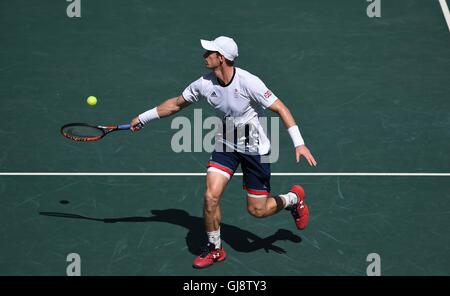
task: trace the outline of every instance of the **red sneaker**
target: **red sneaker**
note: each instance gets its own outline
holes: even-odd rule
[[[305,202],[304,203],[305,196],[305,192],[303,188],[299,185],[293,185],[289,191],[295,194],[296,194],[298,199],[298,203],[292,206],[291,209],[291,213],[295,221],[296,227],[301,230],[305,229],[308,223],[309,217],[309,209]]]
[[[208,243],[204,249],[203,249],[201,254],[194,260],[193,267],[198,269],[207,267],[215,263],[215,262],[219,262],[224,261],[226,257],[226,253],[223,247],[219,249],[215,249],[214,245],[210,243]]]

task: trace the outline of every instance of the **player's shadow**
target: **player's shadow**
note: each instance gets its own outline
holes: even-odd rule
[[[151,210],[153,216],[147,217],[140,217],[102,218],[94,218],[75,214],[52,212],[39,212],[40,215],[48,216],[89,220],[107,223],[128,222],[164,222],[184,227],[188,230],[186,241],[189,251],[193,254],[198,255],[202,246],[206,243],[206,236],[204,230],[204,225],[203,218],[192,216],[184,210],[176,209],[167,209],[165,210]],[[295,243],[301,243],[301,238],[288,230],[282,229],[277,230],[274,234],[264,238],[259,237],[251,232],[229,224],[221,223],[221,239],[238,252],[252,252],[258,250],[263,249],[267,252],[271,250],[278,253],[286,253],[286,250],[273,244],[277,241],[288,240]]]

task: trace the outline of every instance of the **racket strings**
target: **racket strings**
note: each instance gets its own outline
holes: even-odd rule
[[[62,132],[65,136],[76,139],[84,139],[97,138],[103,136],[104,134],[103,130],[92,126],[76,125],[70,125],[72,126],[67,126],[62,129]]]

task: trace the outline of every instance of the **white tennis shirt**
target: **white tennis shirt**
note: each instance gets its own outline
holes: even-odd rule
[[[192,103],[205,99],[216,111],[217,116],[222,120],[224,126],[233,126],[235,129],[218,130],[216,137],[216,142],[219,141],[236,151],[243,153],[264,155],[270,151],[270,142],[258,118],[264,117],[264,109],[273,104],[277,98],[258,77],[240,68],[234,67],[234,75],[231,81],[226,85],[221,85],[213,72],[208,73],[192,83],[183,91],[182,95],[185,100]]]

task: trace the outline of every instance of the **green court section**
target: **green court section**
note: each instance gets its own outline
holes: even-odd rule
[[[450,70],[450,35],[438,1],[404,0],[382,1],[382,18],[371,19],[366,16],[367,0],[224,1],[219,5],[210,1],[131,1],[81,0],[81,18],[67,18],[67,1],[16,1],[0,1],[0,172],[204,172],[208,152],[176,153],[171,150],[171,140],[176,131],[171,129],[171,118],[157,121],[139,133],[117,132],[97,143],[74,143],[60,136],[59,128],[70,121],[103,124],[124,123],[167,98],[179,95],[186,86],[205,72],[199,39],[226,35],[234,37],[239,46],[240,53],[237,65],[259,76],[289,107],[299,124],[306,142],[320,164],[315,168],[295,164],[291,141],[284,129],[280,128],[280,159],[272,165],[273,172],[450,172]],[[312,213],[310,225],[303,233],[297,231],[288,212],[260,220],[247,215],[240,177],[233,179],[222,200],[224,243],[230,258],[206,271],[194,271],[191,266],[202,238],[202,212],[204,177],[28,177],[0,176],[0,275],[37,274],[65,275],[67,253],[78,252],[82,259],[82,273],[88,275],[292,275],[365,275],[368,253],[380,253],[383,275],[449,275],[450,216],[449,179],[426,177],[272,177],[273,193],[285,192],[294,183],[305,184]],[[213,109],[200,102],[179,114],[193,119],[194,108],[203,108],[203,118],[213,115]],[[99,100],[95,107],[87,106],[85,99],[94,94]]]
[[[194,270],[191,265],[203,236],[201,214],[202,177],[179,178],[79,177],[8,177],[1,180],[0,216],[2,249],[0,256],[0,274],[25,274],[66,275],[66,255],[77,252],[81,257],[81,271],[83,275],[365,275],[367,266],[366,258],[369,253],[378,253],[381,257],[382,275],[449,275],[450,269],[448,226],[450,222],[449,183],[446,178],[433,178],[339,177],[305,177],[301,180],[305,187],[312,215],[308,229],[301,232],[297,230],[289,213],[283,213],[264,219],[252,218],[246,211],[239,176],[231,184],[222,201],[223,220],[222,235],[228,256],[227,260],[206,270]],[[279,192],[298,180],[292,177],[286,178],[274,177],[274,191]],[[67,200],[69,204],[61,204],[60,200]]]
[[[382,1],[382,18],[371,19],[366,16],[367,1],[359,0],[339,1],[326,0],[308,1],[227,1],[217,6],[208,1],[82,1],[82,16],[78,20],[66,17],[66,1],[46,1],[32,2],[20,0],[0,4],[0,33],[2,37],[0,74],[1,120],[0,164],[2,171],[181,171],[202,170],[208,157],[207,153],[178,154],[171,152],[170,142],[175,131],[170,129],[171,118],[162,120],[138,135],[116,135],[99,144],[81,145],[64,141],[58,133],[59,127],[66,122],[86,122],[100,124],[123,123],[167,98],[180,94],[185,87],[204,73],[199,39],[225,35],[233,36],[239,44],[240,54],[237,65],[259,76],[291,109],[301,127],[306,142],[318,158],[320,171],[432,171],[449,172],[450,105],[447,100],[450,89],[450,39],[443,15],[437,1]],[[281,159],[273,166],[276,171],[313,171],[294,164],[290,140],[281,128]],[[198,104],[179,115],[192,118],[193,109],[203,107],[204,117],[213,115],[213,110],[204,104]],[[93,108],[84,101],[90,95],[98,96],[99,104]]]

